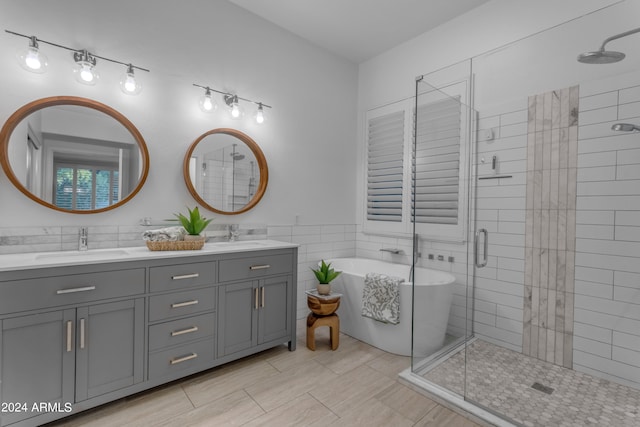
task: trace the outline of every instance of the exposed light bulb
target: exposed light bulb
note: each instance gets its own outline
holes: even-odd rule
[[[35,36],[31,36],[29,44],[29,47],[25,50],[18,52],[18,58],[20,66],[25,70],[36,73],[43,73],[47,70],[48,64],[47,56],[39,51],[37,40]]]
[[[205,94],[199,99],[199,105],[201,110],[206,113],[212,113],[217,109],[217,105],[216,104],[213,100],[211,95],[211,91],[207,86]]]
[[[126,71],[122,76],[120,80],[120,87],[122,91],[126,94],[132,95],[136,95],[140,93],[142,89],[142,86],[136,78],[135,78],[133,66],[129,64]]]
[[[87,85],[95,85],[99,79],[99,75],[95,68],[96,60],[86,50],[73,53],[77,64],[74,70],[75,77],[78,82]]]
[[[264,119],[264,114],[263,107],[262,103],[259,103],[258,109],[255,116],[255,119],[258,124],[260,124],[264,123],[265,117]]]
[[[232,107],[231,113],[232,117],[237,118],[239,118],[240,114],[240,110],[238,104],[236,103],[234,103]]]

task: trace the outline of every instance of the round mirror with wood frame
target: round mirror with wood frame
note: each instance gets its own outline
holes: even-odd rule
[[[268,169],[266,159],[258,144],[249,136],[237,130],[228,128],[219,128],[208,131],[201,135],[192,143],[184,157],[183,172],[185,183],[190,193],[196,201],[204,207],[216,213],[224,215],[233,215],[243,213],[251,209],[260,201],[264,194],[268,183]]]
[[[54,96],[33,101],[18,109],[8,118],[0,132],[0,163],[8,178],[16,188],[29,198],[43,206],[62,212],[78,214],[90,214],[112,210],[125,204],[138,193],[147,179],[149,168],[149,155],[144,139],[136,127],[123,115],[109,106],[87,98],[68,96]]]

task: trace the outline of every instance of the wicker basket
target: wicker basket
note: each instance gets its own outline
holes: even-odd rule
[[[203,248],[205,241],[204,237],[202,240],[182,241],[146,241],[146,244],[149,250],[154,251],[170,251],[193,250],[199,250]]]

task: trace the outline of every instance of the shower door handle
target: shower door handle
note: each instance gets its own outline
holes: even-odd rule
[[[479,268],[485,267],[487,265],[488,257],[488,231],[484,228],[476,231],[475,236],[475,245],[474,258],[476,267]],[[479,252],[479,246],[480,234],[484,234],[483,260],[480,263]]]

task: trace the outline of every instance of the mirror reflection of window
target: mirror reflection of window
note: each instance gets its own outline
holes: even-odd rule
[[[75,164],[56,163],[55,174],[54,205],[65,209],[82,210],[88,210],[104,208],[118,202],[120,197],[119,172],[116,165],[109,166],[83,166]]]

